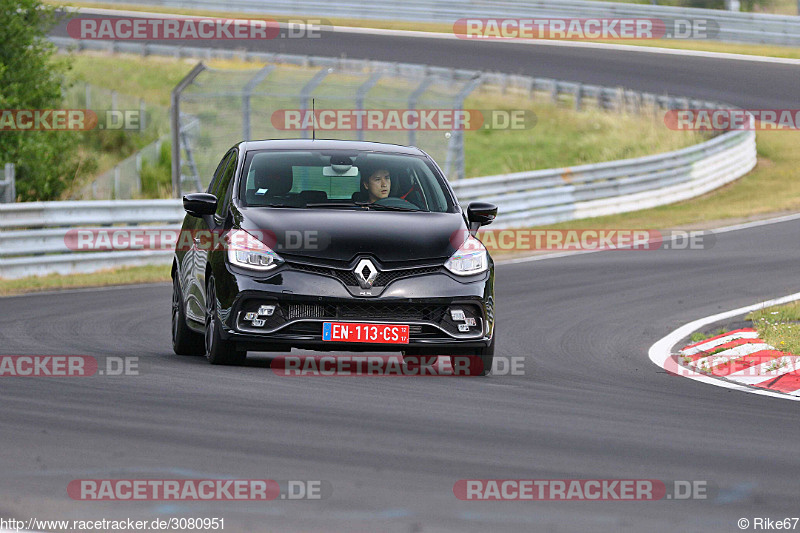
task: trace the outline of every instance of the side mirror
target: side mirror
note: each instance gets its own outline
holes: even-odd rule
[[[467,218],[469,222],[470,232],[473,236],[481,226],[482,226],[491,224],[496,217],[498,209],[494,204],[483,202],[471,202],[467,209]]]
[[[188,194],[183,197],[183,203],[185,211],[191,215],[200,218],[207,215],[211,215],[215,213],[217,208],[217,199],[214,195],[206,193],[191,193],[193,194]]]

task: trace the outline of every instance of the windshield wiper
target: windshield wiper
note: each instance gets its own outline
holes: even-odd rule
[[[349,208],[360,207],[362,205],[351,202],[320,202],[316,203],[311,203],[305,204],[305,207],[310,208],[329,208],[327,207],[336,208],[340,208],[345,207]]]
[[[400,211],[421,211],[417,208],[412,208],[400,206],[387,205],[374,203],[361,202],[363,203],[357,203],[356,205],[367,207],[371,209],[389,210]]]

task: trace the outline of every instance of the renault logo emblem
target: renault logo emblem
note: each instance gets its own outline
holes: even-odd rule
[[[354,273],[362,289],[367,289],[371,288],[378,274],[378,271],[374,264],[368,259],[362,259],[355,267]]]

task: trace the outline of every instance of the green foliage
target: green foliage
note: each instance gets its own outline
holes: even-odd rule
[[[58,109],[61,105],[61,86],[69,66],[65,59],[54,57],[54,47],[44,37],[56,21],[55,8],[38,0],[0,0],[0,101],[0,109]],[[82,135],[69,131],[5,131],[0,134],[0,163],[10,162],[16,164],[17,193],[20,200],[37,200],[56,199],[70,185],[81,168],[85,169],[92,164],[82,161],[77,148]]]
[[[141,195],[145,198],[164,198],[169,197],[171,190],[171,143],[165,142],[161,146],[156,163],[143,162],[141,172]]]

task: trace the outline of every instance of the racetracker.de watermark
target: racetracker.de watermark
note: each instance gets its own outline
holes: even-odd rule
[[[371,355],[288,355],[275,357],[271,363],[272,372],[281,377],[460,377],[481,376],[484,372],[484,363],[479,356],[420,356],[404,357],[393,355]],[[514,376],[525,375],[526,358],[522,356],[495,356],[492,364],[491,373],[495,376],[509,375]]]
[[[112,228],[75,228],[67,230],[64,236],[64,246],[71,251],[133,251],[137,250],[178,251],[199,250],[203,251],[248,250],[258,248],[260,243],[275,251],[316,251],[328,249],[334,238],[324,230],[286,230],[282,231],[256,230],[230,232],[222,230],[185,230],[155,227]],[[531,251],[581,251],[626,250],[648,251],[661,250],[707,250],[714,246],[716,236],[710,231],[678,230],[589,229],[560,230],[542,229],[503,229],[483,228],[476,234],[488,252]],[[471,234],[466,228],[453,233],[450,238],[451,247],[458,250]]]
[[[707,500],[709,496],[709,483],[704,480],[685,480],[663,481],[655,479],[474,479],[457,481],[452,488],[456,499],[468,501],[647,501],[670,500]]]
[[[712,20],[702,19],[681,19],[665,20],[653,18],[463,18],[456,21],[453,26],[453,31],[456,36],[463,39],[495,39],[499,40],[518,39],[585,40],[643,40],[666,39],[705,39],[714,38],[719,32],[719,24]]]
[[[323,29],[331,28],[330,22],[323,19],[291,19],[283,23],[273,19],[238,19],[191,17],[165,17],[143,18],[117,17],[111,18],[77,17],[70,20],[67,25],[67,33],[72,39],[89,40],[146,40],[150,41],[175,40],[260,40],[309,38],[314,39],[321,38]]]
[[[262,244],[275,251],[294,250],[316,251],[326,249],[330,244],[330,237],[327,232],[316,230],[287,230],[278,232],[266,230],[233,231],[221,230],[182,230],[174,228],[144,227],[135,228],[74,228],[67,231],[64,237],[64,244],[70,251],[144,251],[148,250],[165,251],[173,250],[180,251],[201,250],[199,251],[252,250]]]
[[[0,377],[89,377],[97,375],[102,376],[132,376],[139,375],[139,357],[132,357],[108,356],[103,358],[81,355],[0,355]]]
[[[623,250],[649,251],[662,250],[704,250],[712,248],[715,241],[714,234],[708,231],[616,229],[584,229],[564,230],[542,229],[503,229],[483,228],[476,235],[488,252],[505,251],[590,251]],[[459,230],[451,236],[451,244],[457,248],[464,242],[469,234],[468,230]]]
[[[322,500],[331,496],[333,490],[331,482],[320,480],[284,480],[260,479],[79,479],[70,481],[67,487],[67,494],[72,500],[93,501],[256,501],[289,500]]]
[[[729,131],[733,130],[758,131],[784,130],[795,131],[800,130],[800,109],[725,109],[697,108],[695,109],[674,109],[666,112],[664,118],[665,125],[670,129],[680,131]]]
[[[520,109],[504,110],[446,109],[318,109],[314,111],[297,109],[278,109],[271,114],[271,123],[276,129],[284,131],[310,131],[314,129],[322,131],[352,131],[356,130],[377,131],[446,131],[458,130],[463,131],[486,130],[518,130],[531,129],[536,125],[537,117],[532,111]]]
[[[147,115],[138,109],[97,111],[85,109],[1,109],[0,114],[0,131],[86,131],[95,129],[140,131],[143,124],[147,123]]]

